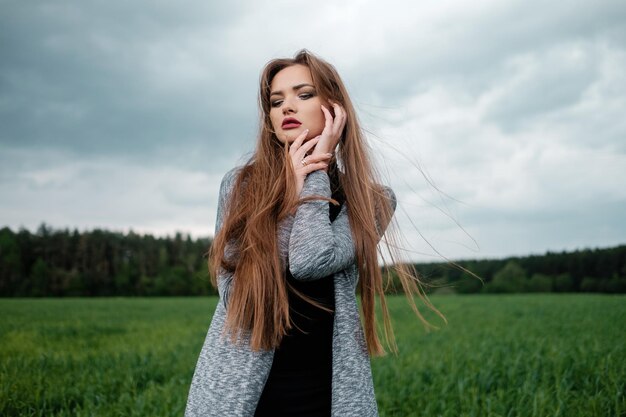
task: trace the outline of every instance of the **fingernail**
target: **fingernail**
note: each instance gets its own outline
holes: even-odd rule
[[[304,132],[307,133],[309,132],[309,129],[305,129]]]
[[[333,156],[332,155],[332,153],[326,153],[325,155],[329,157]]]

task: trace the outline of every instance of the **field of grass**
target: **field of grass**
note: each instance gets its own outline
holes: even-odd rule
[[[432,318],[442,329],[426,333],[402,296],[388,298],[400,354],[372,359],[375,388],[381,416],[565,416],[626,416],[626,296],[544,294],[540,295],[502,295],[434,296],[430,299],[448,317],[448,326]],[[182,416],[192,373],[218,298],[201,298],[0,299],[0,416]]]

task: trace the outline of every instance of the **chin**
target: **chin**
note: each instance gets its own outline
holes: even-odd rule
[[[291,129],[282,133],[284,139],[289,143],[290,143],[294,142],[297,137],[302,133],[304,129]],[[305,141],[308,140],[305,137]]]

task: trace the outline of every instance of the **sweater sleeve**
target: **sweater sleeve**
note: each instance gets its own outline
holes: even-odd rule
[[[346,204],[344,204],[335,220],[331,222],[329,218],[329,206],[326,200],[312,200],[301,204],[296,211],[289,242],[289,269],[294,278],[305,281],[319,279],[347,268],[356,261],[355,247],[352,236]],[[331,197],[330,179],[325,171],[317,170],[307,174],[300,197],[316,195]],[[385,186],[384,190],[390,199],[394,213],[397,204],[395,194],[391,188]],[[376,221],[376,227],[380,240],[389,223],[381,224]]]
[[[227,172],[221,181],[218,201],[216,225],[214,237],[220,231],[223,224],[227,204],[230,202],[232,190],[236,179],[239,167],[236,167]],[[295,215],[291,214],[284,218],[278,225],[277,241],[280,260],[283,267],[283,273],[286,269],[290,234]],[[227,271],[220,267],[217,279],[218,289],[218,293],[226,308],[228,301],[229,291],[231,287],[234,276],[233,272]],[[225,253],[226,258],[230,258],[238,256],[232,239],[226,244]]]
[[[233,185],[236,177],[235,172],[236,169],[232,169],[226,173],[222,179],[219,192],[215,230],[214,236],[216,236],[221,229],[224,219],[224,212],[226,208],[226,205],[229,200]],[[234,272],[227,271],[220,266],[217,277],[218,293],[220,298],[226,308],[228,295],[232,282]],[[234,248],[231,242],[226,243],[225,252],[226,256],[235,256]]]

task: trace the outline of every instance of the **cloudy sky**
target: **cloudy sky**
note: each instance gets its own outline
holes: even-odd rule
[[[216,198],[223,173],[248,158],[254,146],[257,123],[257,82],[262,66],[272,58],[290,56],[304,47],[332,63],[339,71],[350,92],[379,167],[399,198],[396,222],[404,236],[406,257],[417,260],[488,258],[610,246],[626,242],[626,4],[622,1],[571,2],[507,1],[452,2],[364,1],[323,2],[297,1],[170,2],[162,1],[0,1],[0,226],[34,229],[43,221],[55,228],[105,229],[171,235],[177,231],[205,237],[214,232]]]

